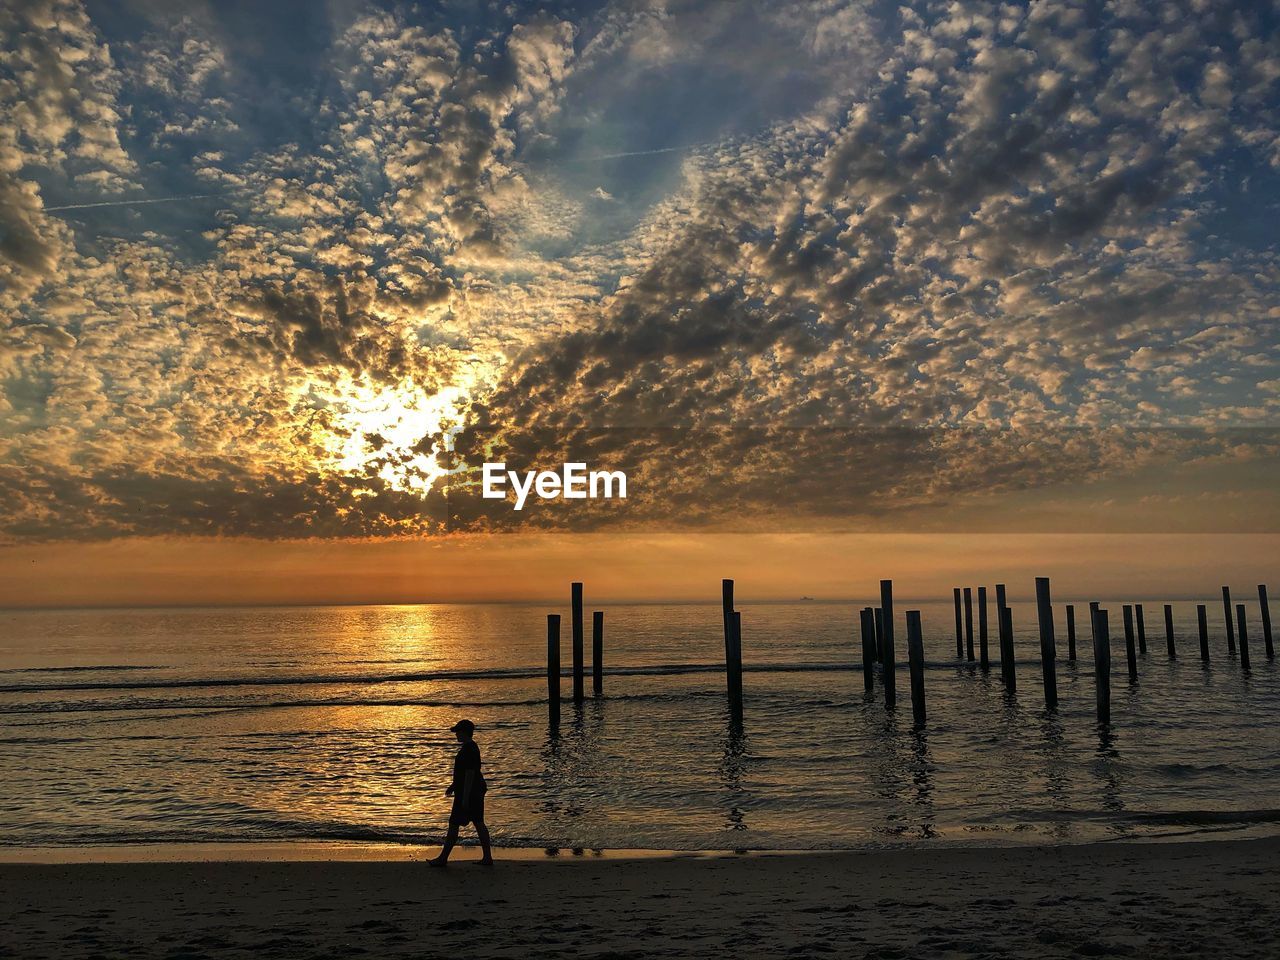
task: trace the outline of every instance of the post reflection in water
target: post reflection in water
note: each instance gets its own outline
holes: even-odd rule
[[[1069,765],[1062,722],[1059,713],[1055,710],[1042,712],[1040,727],[1040,742],[1037,752],[1041,761],[1040,767],[1044,782],[1044,792],[1051,800],[1053,809],[1065,810],[1069,804]],[[1066,819],[1061,818],[1051,824],[1050,831],[1056,838],[1063,838],[1070,833],[1071,825]]]
[[[749,744],[741,722],[730,715],[726,727],[719,770],[723,793],[723,803],[729,808],[724,821],[726,829],[733,832],[744,832],[749,830],[744,809],[751,796],[743,784]]]
[[[928,736],[925,728],[915,727],[911,733],[911,758],[912,777],[915,787],[913,802],[919,810],[918,836],[922,839],[934,839],[937,835],[932,798],[934,789],[933,776],[933,765],[929,755]]]
[[[1127,833],[1122,824],[1125,811],[1119,769],[1121,765],[1120,753],[1116,748],[1116,736],[1110,725],[1098,724],[1098,744],[1092,766],[1099,782],[1100,807],[1115,817],[1108,829],[1115,835],[1122,836]]]

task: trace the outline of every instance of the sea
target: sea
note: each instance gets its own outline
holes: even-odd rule
[[[1263,650],[1256,603],[1249,606],[1251,669],[1228,652],[1220,598],[1209,597],[1210,661],[1201,662],[1194,600],[1174,600],[1177,660],[1167,656],[1161,598],[1143,598],[1148,648],[1129,681],[1119,602],[1107,602],[1112,628],[1112,723],[1098,726],[1086,599],[1076,601],[1078,659],[1069,660],[1063,603],[1054,598],[1059,708],[1045,710],[1034,603],[1013,602],[1017,692],[1002,684],[992,610],[991,668],[957,659],[952,601],[896,601],[897,709],[886,710],[881,680],[864,692],[857,610],[876,601],[741,603],[744,705],[740,727],[727,710],[721,605],[586,603],[586,698],[572,701],[568,591],[564,603],[0,611],[0,846],[28,847],[220,842],[435,843],[443,836],[450,803],[444,796],[457,743],[448,728],[461,717],[475,722],[488,785],[487,818],[497,845],[546,849],[783,850],[1257,836],[1280,830],[1280,677]],[[922,611],[927,722],[913,723],[904,636],[907,609]],[[558,726],[549,722],[545,667],[548,612],[561,614],[562,704]],[[591,690],[591,612],[604,611],[602,696]]]

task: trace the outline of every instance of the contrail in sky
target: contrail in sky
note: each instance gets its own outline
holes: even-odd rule
[[[122,200],[52,206],[44,208],[45,212],[50,212],[105,207],[145,204],[151,204],[209,198],[219,196],[214,194],[206,195],[190,195],[161,198]]]
[[[712,145],[711,142],[705,142],[672,147],[638,151],[624,152],[579,158],[579,162],[586,162],[662,154],[692,150],[700,147]]]

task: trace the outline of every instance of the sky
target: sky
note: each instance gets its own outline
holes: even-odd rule
[[[961,541],[1007,557],[1001,536],[1042,535],[1047,560],[1067,536],[1093,536],[1092,555],[1121,562],[1137,538],[1171,536],[1202,563],[1274,557],[1280,541],[1280,299],[1274,224],[1280,209],[1280,9],[1275,4],[1208,2],[869,3],[865,2],[365,3],[12,0],[0,6],[0,603],[195,600],[534,596],[550,569],[624,559],[633,546],[667,558],[664,577],[628,576],[618,592],[680,591],[723,558],[758,568],[763,590],[786,594],[797,572],[824,579],[852,543],[911,544],[909,568],[933,584]],[[535,503],[523,511],[478,496],[478,467],[488,459],[531,470],[577,461],[628,473],[627,500]],[[189,570],[182,584],[156,592],[154,569]],[[1175,588],[1192,589],[1182,561],[1160,560]],[[770,543],[805,547],[767,571]],[[281,569],[270,589],[238,572]],[[216,590],[198,575],[210,563],[226,578]],[[404,563],[416,580],[387,590]]]

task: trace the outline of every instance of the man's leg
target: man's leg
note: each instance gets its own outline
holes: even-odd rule
[[[482,849],[483,856],[481,863],[492,863],[492,858],[490,840],[490,836],[487,826],[483,820],[475,820],[475,827]]]
[[[445,865],[457,841],[459,829],[457,824],[451,821],[449,825],[445,841],[441,851],[436,857],[429,861],[429,863],[440,865]]]

